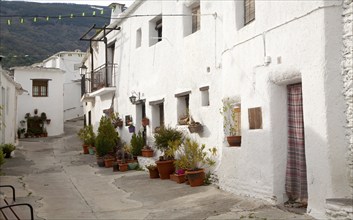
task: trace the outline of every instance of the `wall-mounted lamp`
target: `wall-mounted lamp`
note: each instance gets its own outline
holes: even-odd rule
[[[80,74],[81,78],[86,75],[87,71],[87,67],[83,64],[82,65],[80,68]]]
[[[131,103],[133,104],[137,104],[140,100],[140,92],[136,93],[135,91],[131,91],[133,92],[130,94],[132,94],[129,98]]]

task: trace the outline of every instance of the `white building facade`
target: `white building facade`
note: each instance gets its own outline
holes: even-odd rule
[[[17,83],[9,76],[9,72],[2,69],[1,64],[0,65],[0,102],[1,110],[0,108],[1,113],[0,120],[1,118],[0,125],[0,143],[3,144],[5,143],[16,144],[16,139],[18,126],[17,121],[17,116],[16,114],[18,109],[17,106],[17,102],[18,96],[21,92],[21,85]]]
[[[17,67],[13,68],[15,81],[21,84],[24,90],[29,91],[18,97],[18,110],[17,114],[18,122],[25,119],[26,114],[28,113],[32,116],[36,115],[40,117],[42,112],[46,113],[47,119],[50,119],[50,122],[44,123],[45,129],[47,130],[48,136],[54,136],[63,134],[64,130],[63,96],[64,80],[64,71],[56,68],[35,67],[30,66],[26,67]],[[34,113],[37,108],[37,114]],[[24,127],[27,127],[25,123]]]
[[[82,62],[83,57],[85,53],[78,51],[63,51],[56,54],[43,61],[40,65],[47,68],[57,68],[65,71],[64,80],[64,102],[63,106],[64,116],[64,121],[84,116],[83,115],[83,109],[81,101],[80,103],[81,95],[81,79],[79,71],[79,68]]]
[[[125,120],[131,116],[135,126],[140,129],[142,116],[147,116],[151,121],[147,129],[148,144],[153,145],[153,135],[155,128],[163,125],[179,128],[189,136],[210,147],[218,146],[218,162],[214,172],[218,178],[220,188],[235,193],[263,199],[280,205],[288,200],[288,179],[293,168],[291,150],[293,139],[300,139],[302,149],[300,162],[304,168],[302,181],[308,206],[307,213],[318,218],[325,218],[326,198],[348,198],[351,194],[346,166],[345,113],[345,101],[342,94],[343,84],[341,76],[342,22],[342,1],[294,1],[290,2],[270,1],[208,1],[186,0],[182,1],[136,1],[125,11],[121,13],[123,6],[115,3],[113,16],[119,15],[108,27],[102,28],[100,34],[92,38],[90,52],[83,61],[88,68],[85,93],[82,97],[86,122],[96,129],[105,109],[113,108]],[[241,129],[241,147],[229,147],[223,127],[223,117],[219,112],[223,105],[222,100],[233,99],[234,105],[240,107]],[[178,125],[178,118],[188,112],[197,121],[203,125],[203,133],[189,133],[187,126]],[[292,106],[300,106],[300,135],[295,132],[297,128],[292,119]],[[123,140],[129,143],[131,135],[126,126],[118,130]],[[128,98],[134,95],[139,101],[133,105]],[[102,66],[107,69],[102,72],[104,80],[100,77]]]

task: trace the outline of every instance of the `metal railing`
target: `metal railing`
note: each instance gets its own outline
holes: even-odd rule
[[[82,95],[94,92],[102,88],[109,87],[113,87],[115,86],[115,82],[117,71],[117,64],[110,64],[106,65],[104,64],[90,72],[89,72],[84,76],[82,77],[81,86],[81,91]]]

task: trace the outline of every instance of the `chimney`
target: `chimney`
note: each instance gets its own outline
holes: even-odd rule
[[[118,19],[113,19],[116,18],[120,15],[118,14],[120,14],[124,11],[125,7],[124,8],[125,4],[115,3],[110,4],[109,6],[112,10],[111,14],[111,18],[110,23],[112,23]]]

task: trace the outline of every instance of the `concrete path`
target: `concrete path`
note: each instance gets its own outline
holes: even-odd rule
[[[95,156],[82,154],[81,143],[78,139],[76,133],[82,125],[82,121],[73,121],[65,123],[65,134],[60,137],[29,139],[21,141],[12,159],[8,159],[3,167],[0,184],[12,184],[17,188],[18,202],[29,202],[34,206],[37,219],[213,219],[312,219],[305,215],[296,214],[274,207],[263,201],[236,196],[222,191],[213,186],[205,186],[193,188],[184,184],[178,184],[169,180],[149,179],[146,171],[130,171],[123,173],[113,173],[112,169],[100,168],[96,165]]]

